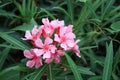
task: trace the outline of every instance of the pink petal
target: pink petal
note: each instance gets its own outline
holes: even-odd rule
[[[34,26],[33,30],[32,28],[32,35],[36,35],[38,31],[37,26]]]
[[[47,37],[45,40],[45,44],[51,44],[53,41],[51,38]]]
[[[29,39],[23,38],[20,39],[24,40],[28,40]]]
[[[42,66],[42,60],[40,59],[39,58],[35,65],[35,68],[40,68],[38,67]]]
[[[53,45],[51,45],[50,48],[51,52],[54,53],[55,53],[55,51],[57,48]]]
[[[75,41],[76,44],[80,42],[79,38],[78,40]]]
[[[37,57],[38,56],[39,57],[40,56],[45,52],[41,49],[35,49],[33,50]]]
[[[58,42],[60,42],[60,39],[56,33],[55,36],[54,40]]]
[[[43,55],[43,59],[48,58],[52,57],[51,56],[50,52],[49,51],[47,52]]]
[[[52,22],[50,23],[53,28],[55,29],[59,27],[58,22],[58,20],[52,20],[54,21],[50,21]]]
[[[59,26],[62,27],[64,26],[64,21],[62,20],[63,21],[59,21]]]
[[[67,49],[67,48],[66,44],[63,44],[62,42],[61,47],[64,48],[66,51]]]
[[[24,50],[24,56],[27,58],[32,59],[33,57],[33,56],[29,50]]]
[[[75,45],[73,48],[73,50],[78,57],[82,57],[80,55],[80,53],[78,45]]]
[[[60,57],[56,57],[55,59],[55,63],[59,63],[60,61]]]
[[[41,39],[37,38],[36,42],[35,40],[35,45],[38,47],[42,48],[43,44]]]
[[[74,39],[76,37],[74,33],[70,32],[68,33],[66,33],[65,36],[69,39]]]
[[[44,26],[42,25],[40,26],[39,26],[38,30],[38,34],[36,35],[41,36],[42,32],[44,28]]]
[[[66,31],[66,33],[71,32],[72,32],[73,25],[68,25]]]
[[[57,50],[57,54],[60,55],[64,55],[64,52],[66,51],[62,50]]]
[[[30,68],[31,68],[35,65],[35,61],[31,60],[27,62],[26,66]]]
[[[53,58],[49,58],[45,60],[45,63],[50,64],[53,60]]]
[[[54,20],[52,21],[50,22],[52,23],[50,23],[53,28],[55,29],[59,27],[63,27],[64,25],[64,21]]]
[[[75,54],[79,57],[82,57],[80,55],[80,51],[78,50],[74,50]]]
[[[64,35],[66,31],[66,27],[61,27],[60,30],[60,37]]]
[[[43,17],[42,22],[44,25],[49,25],[49,21],[48,18],[44,18]]]
[[[26,31],[25,36],[26,39],[32,39],[32,35],[31,35],[30,31]]]
[[[74,47],[75,44],[73,40],[67,40],[67,45],[70,47]]]
[[[50,34],[52,30],[51,28],[47,26],[48,27],[44,28],[44,31],[48,34]]]

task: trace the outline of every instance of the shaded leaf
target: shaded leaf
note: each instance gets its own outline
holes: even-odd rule
[[[65,52],[65,56],[68,62],[73,73],[76,80],[83,80],[81,76],[80,72],[78,72],[78,69],[75,63],[69,56],[69,54],[68,56]]]
[[[113,30],[117,31],[120,31],[120,21],[114,23],[110,26]]]

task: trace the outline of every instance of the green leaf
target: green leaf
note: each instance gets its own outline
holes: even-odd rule
[[[99,76],[94,76],[92,77],[91,77],[87,80],[101,80],[101,77]]]
[[[70,57],[70,56],[65,53],[65,56],[68,62],[73,73],[76,80],[83,80],[81,76],[80,72],[78,72],[78,69],[75,63]]]
[[[16,27],[11,30],[20,30],[21,31],[32,30],[35,25],[37,25],[36,21],[32,18],[30,22],[30,23],[27,24],[27,23],[24,24]]]
[[[86,2],[88,0],[76,0],[82,2]]]
[[[7,40],[5,41],[17,47],[21,48],[21,50],[29,49],[30,48],[18,40],[11,36],[5,33],[0,33],[0,37],[4,39],[5,40]]]
[[[19,78],[20,73],[19,72],[14,70],[10,70],[10,71],[4,74],[5,75],[0,75],[1,80],[21,80],[19,79],[20,77]]]
[[[120,31],[120,21],[114,23],[110,26],[113,30],[117,31]]]
[[[74,18],[74,16],[73,11],[74,13],[73,6],[73,2],[71,0],[67,0],[68,12],[69,13],[72,24],[73,24]]]
[[[58,6],[59,7],[53,7],[53,10],[57,10],[64,13],[66,16],[70,18],[70,16],[67,11],[63,8]]]
[[[1,69],[5,61],[10,50],[10,48],[5,48],[2,52],[1,54],[0,52],[0,69]]]
[[[99,47],[97,46],[88,46],[86,47],[80,48],[80,50],[85,50],[95,48]]]
[[[0,16],[13,17],[15,17],[20,18],[20,17],[14,14],[1,9],[0,10]]]
[[[25,14],[23,10],[21,5],[15,0],[14,1],[14,3],[18,9],[21,14],[22,17],[26,15]]]
[[[109,47],[106,43],[106,58],[105,59],[103,73],[102,80],[110,80],[111,75],[112,71],[113,57],[113,47],[112,40],[109,45]]]
[[[54,18],[53,14],[50,13],[50,12],[43,8],[41,8],[41,12],[44,12],[45,13],[53,19],[55,19],[55,16]]]
[[[78,70],[79,70],[81,74],[91,75],[95,75],[96,74],[92,72],[92,70],[91,72],[89,68],[82,67],[78,66]]]
[[[118,74],[112,73],[112,76],[114,80],[120,80],[120,78],[116,75]]]
[[[49,64],[49,75],[47,76],[48,80],[53,80],[52,69],[51,65],[52,66],[53,65]]]
[[[31,76],[29,80],[40,80],[48,66],[49,65],[45,65],[41,68],[36,70],[34,74],[33,75],[29,75]]]

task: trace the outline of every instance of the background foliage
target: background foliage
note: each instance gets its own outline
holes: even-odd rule
[[[120,1],[118,0],[0,0],[0,79],[3,80],[120,80],[120,35]],[[81,40],[79,44],[80,49],[81,53],[81,58],[76,57],[73,52],[66,52],[66,56],[62,56],[62,60],[61,63],[57,64],[51,63],[53,64],[47,65],[47,64],[36,70],[37,69],[30,69],[25,66],[26,60],[23,55],[23,50],[28,49],[29,49],[31,45],[30,45],[26,42],[21,40],[22,36],[23,37],[26,30],[30,30],[32,29],[34,25],[41,25],[41,19],[45,17],[47,17],[51,20],[55,19],[64,20],[66,25],[71,24],[75,25],[74,26],[74,33],[76,34],[77,38]]]

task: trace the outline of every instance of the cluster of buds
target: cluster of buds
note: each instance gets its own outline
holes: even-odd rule
[[[29,59],[28,60],[26,64],[29,68],[36,67],[34,68],[38,68],[43,65],[43,61],[48,64],[50,64],[53,60],[55,63],[59,63],[61,59],[60,60],[60,56],[64,55],[65,51],[72,50],[70,51],[74,51],[77,56],[80,57],[80,53],[78,45],[78,42],[81,40],[75,40],[76,36],[75,35],[72,31],[73,25],[64,26],[64,21],[55,20],[51,21],[48,20],[48,18],[43,18],[42,21],[43,25],[39,26],[41,27],[34,26],[34,29],[33,27],[32,31],[27,30],[25,33],[25,38],[22,39],[25,40],[30,40],[32,45],[35,47],[29,50],[24,50],[24,56]]]

